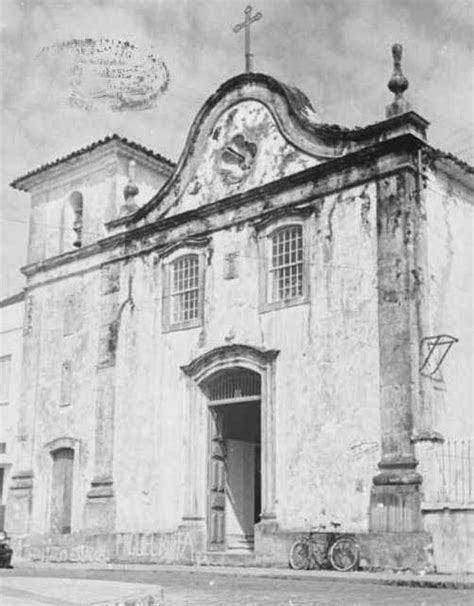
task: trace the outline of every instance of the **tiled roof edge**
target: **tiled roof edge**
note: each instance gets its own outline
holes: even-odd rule
[[[13,295],[7,297],[1,300],[0,301],[0,308],[6,307],[22,301],[25,299],[25,290],[23,290]]]
[[[446,152],[438,148],[429,147],[429,152],[433,160],[437,160],[439,159],[444,160],[448,160],[456,164],[465,171],[469,174],[474,175],[474,166],[472,166],[468,163],[457,156],[449,152]]]
[[[110,136],[106,136],[105,138],[92,143],[89,145],[57,159],[51,162],[44,164],[37,168],[19,177],[10,183],[11,187],[22,190],[21,183],[25,180],[34,176],[46,170],[84,154],[90,152],[99,147],[112,141],[118,141],[137,151],[139,151],[150,157],[156,159],[172,168],[176,165],[172,161],[158,153],[140,144],[129,140],[115,133]]]

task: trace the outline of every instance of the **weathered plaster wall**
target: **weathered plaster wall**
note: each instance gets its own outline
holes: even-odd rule
[[[433,534],[434,564],[439,572],[474,572],[474,532],[473,528],[474,500],[473,482],[474,466],[474,448],[473,381],[472,376],[474,343],[472,330],[474,302],[472,277],[473,273],[473,244],[474,194],[456,180],[439,171],[429,170],[425,192],[427,257],[427,275],[423,285],[425,305],[424,336],[447,334],[460,339],[452,347],[437,372],[428,377],[437,362],[429,363],[424,372],[422,382],[423,396],[426,401],[427,426],[445,441],[418,442],[416,449],[420,472],[423,476],[423,509],[425,529]],[[441,348],[432,355],[438,360]]]
[[[445,573],[474,572],[474,506],[469,508],[448,508],[437,510],[426,511],[424,517],[426,531],[431,533],[433,540],[434,562],[437,571]]]
[[[179,213],[262,185],[318,164],[318,160],[289,143],[282,135],[274,118],[266,106],[259,101],[245,100],[224,112],[215,124],[212,135],[208,140],[201,156],[199,168],[183,193],[179,206]],[[222,152],[229,146],[240,155],[233,157]]]
[[[371,185],[366,190],[359,188],[326,198],[313,233],[310,269],[312,275],[309,307],[296,308],[293,317],[290,309],[270,313],[261,319],[268,330],[270,346],[281,349],[277,378],[277,423],[278,427],[277,470],[278,517],[283,527],[303,526],[305,519],[311,522],[338,520],[347,529],[366,529],[368,496],[379,453],[378,339],[377,328],[375,231],[375,191]]]
[[[184,441],[185,437],[184,396],[179,383],[179,371],[166,345],[165,336],[161,334],[161,268],[155,264],[152,256],[133,259],[124,270],[133,276],[132,289],[133,306],[124,310],[119,336],[117,363],[117,389],[114,468],[117,493],[117,527],[119,531],[163,530],[176,529],[182,514],[182,484],[184,480]],[[190,338],[187,330],[179,333],[183,347]]]
[[[259,313],[258,252],[256,230],[249,224],[214,232],[206,272],[204,326],[192,329],[162,333],[161,266],[156,253],[130,260],[123,273],[133,276],[133,305],[124,312],[119,337],[117,365],[117,393],[114,464],[117,487],[117,530],[172,530],[180,524],[183,511],[187,401],[185,378],[180,368],[208,350],[233,342],[281,351],[276,364],[277,472],[277,517],[283,527],[303,526],[305,518],[315,521],[337,519],[347,528],[365,530],[371,481],[379,456],[379,432],[375,230],[375,186],[359,187],[321,200],[314,215],[309,217],[311,302],[277,311]],[[236,252],[236,278],[224,279],[225,255]],[[201,430],[206,432],[206,421],[201,418]]]
[[[50,496],[52,463],[51,450],[58,446],[71,445],[75,448],[72,519],[73,531],[82,528],[83,507],[92,472],[94,440],[94,416],[98,338],[97,296],[98,292],[98,271],[60,281],[35,289],[32,294],[35,318],[34,329],[24,337],[24,357],[31,362],[24,367],[23,381],[25,385],[19,427],[21,455],[17,463],[19,471],[33,470],[34,504],[30,532],[44,533],[49,531],[50,517]],[[70,331],[65,331],[67,300],[71,301],[73,322]],[[66,361],[69,365],[70,371],[68,378],[64,376],[63,366]],[[60,439],[66,439],[68,444],[55,443]]]
[[[432,419],[434,428],[446,438],[471,438],[474,434],[474,416],[472,412],[473,390],[472,374],[474,345],[473,326],[474,301],[472,276],[473,272],[473,249],[474,193],[440,171],[429,173],[426,195],[428,261],[428,274],[425,286],[429,303],[428,311],[430,326],[433,335],[444,333],[457,337],[460,341],[454,345],[439,370],[432,378]]]
[[[95,242],[106,235],[104,222],[116,217],[116,210],[115,171],[102,166],[94,170],[87,166],[68,174],[61,181],[48,185],[48,189],[32,193],[32,207],[30,225],[30,234],[28,258],[28,263],[32,263],[52,257],[74,249],[73,245],[74,237],[72,227],[74,215],[71,211],[68,199],[72,192],[77,191],[81,192],[83,197],[83,217],[82,242],[84,246],[90,243]]]
[[[24,310],[24,300],[8,306],[0,308],[0,358],[10,356],[10,372],[8,384],[8,399],[0,404],[0,442],[5,444],[5,450],[0,455],[0,465],[4,470],[4,479],[3,492],[0,496],[1,505],[5,505],[8,495],[12,466],[16,458],[17,423],[20,398],[20,380],[22,360],[22,334]]]

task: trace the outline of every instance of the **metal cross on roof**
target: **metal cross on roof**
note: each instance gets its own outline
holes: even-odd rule
[[[258,11],[255,15],[251,16],[252,8],[251,6],[246,6],[248,7],[244,10],[245,16],[245,22],[235,25],[232,32],[237,33],[242,29],[245,28],[245,69],[246,73],[252,73],[252,62],[253,56],[250,51],[250,25],[254,22],[259,21],[262,17],[262,13]]]

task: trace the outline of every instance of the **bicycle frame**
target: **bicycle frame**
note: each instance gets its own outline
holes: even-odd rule
[[[322,524],[315,528],[310,528],[307,534],[302,536],[299,541],[308,545],[308,569],[316,568],[320,569],[329,568],[333,568],[330,555],[332,546],[341,538],[348,538],[347,533],[342,533],[337,531],[339,524],[332,522],[331,523],[335,530],[329,530]]]
[[[339,524],[332,523],[334,530],[327,530],[325,526],[321,525],[316,528],[310,528],[307,534],[300,537],[292,546],[290,550],[290,567],[298,569],[304,568],[309,569],[317,568],[320,569],[329,569],[333,568],[337,570],[344,571],[351,570],[357,564],[359,552],[359,546],[354,538],[346,533],[342,533],[337,531]],[[350,554],[349,565],[345,568],[346,564],[341,558]],[[294,556],[293,551],[296,547],[297,551],[295,553],[298,560],[291,560]],[[336,564],[334,548],[337,550],[337,564]],[[298,550],[298,545],[304,546],[303,551]],[[340,552],[341,545],[345,545]],[[346,551],[349,545],[349,552]]]
[[[319,527],[318,529],[309,531],[307,539],[310,545],[310,568],[329,568],[331,567],[329,559],[329,551],[333,543],[342,535],[335,532],[328,531],[323,527]]]

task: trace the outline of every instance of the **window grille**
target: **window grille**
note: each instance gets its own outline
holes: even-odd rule
[[[173,263],[171,274],[171,319],[172,323],[183,323],[198,318],[199,314],[199,259],[197,255],[186,255]]]
[[[242,400],[249,400],[260,399],[261,387],[261,380],[259,374],[252,372],[238,372],[232,371],[231,373],[227,372],[216,379],[211,384],[209,390],[209,399],[213,402],[220,402]]]
[[[279,230],[271,239],[271,251],[270,284],[271,301],[280,301],[301,296],[303,293],[303,251],[302,226],[292,226]]]
[[[5,404],[9,402],[10,381],[11,363],[11,356],[7,355],[0,358],[0,404]]]
[[[465,439],[448,439],[433,453],[431,477],[427,478],[425,490],[425,500],[443,503],[474,504],[474,439]]]

